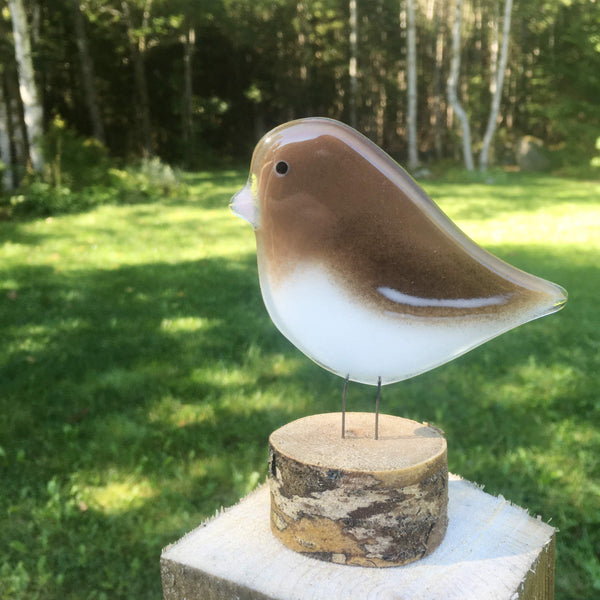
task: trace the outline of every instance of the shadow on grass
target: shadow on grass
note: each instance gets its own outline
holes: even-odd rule
[[[41,243],[45,238],[44,234],[40,233],[33,233],[30,231],[26,231],[22,228],[20,226],[21,221],[14,221],[16,222],[5,223],[1,223],[0,232],[0,245],[10,244],[33,245]]]

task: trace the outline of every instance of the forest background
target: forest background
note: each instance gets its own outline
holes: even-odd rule
[[[294,118],[315,115],[332,117],[350,123],[412,169],[418,164],[463,164],[472,169],[463,142],[468,142],[480,168],[485,147],[486,163],[503,166],[519,163],[520,146],[537,147],[533,167],[589,176],[600,132],[600,4],[595,0],[531,0],[514,3],[497,0],[360,0],[243,1],[239,0],[0,0],[0,147],[5,189],[18,187],[29,169],[54,186],[70,184],[61,171],[90,183],[102,176],[99,168],[103,154],[129,162],[144,155],[194,170],[247,158],[258,138],[272,126]],[[97,140],[78,148],[75,138]]]

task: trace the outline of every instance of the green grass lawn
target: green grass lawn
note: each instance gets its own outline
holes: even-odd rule
[[[273,327],[262,304],[255,267],[254,238],[251,228],[228,212],[227,201],[246,176],[237,170],[189,175],[190,194],[184,199],[124,206],[104,206],[83,214],[0,224],[0,548],[0,598],[161,598],[159,559],[161,549],[223,506],[234,503],[266,477],[267,437],[272,430],[297,417],[340,409],[342,380],[320,369],[291,346]],[[571,295],[563,312],[517,328],[449,364],[414,379],[384,388],[381,411],[437,424],[448,434],[449,469],[524,507],[557,527],[557,598],[579,600],[600,595],[600,270],[600,184],[541,176],[510,175],[496,185],[427,182],[425,188],[474,240],[517,266],[565,286]],[[348,397],[348,410],[373,410],[374,388],[351,384]]]

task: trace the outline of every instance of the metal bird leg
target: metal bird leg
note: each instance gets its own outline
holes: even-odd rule
[[[342,439],[345,439],[345,423],[346,403],[346,399],[347,389],[349,378],[349,373],[345,379],[345,381],[343,390],[342,409]]]
[[[379,375],[378,379],[378,383],[376,401],[375,427],[375,438],[377,441],[378,437],[378,433],[379,413],[379,408],[381,392],[381,378]]]

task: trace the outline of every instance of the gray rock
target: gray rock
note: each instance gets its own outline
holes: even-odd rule
[[[529,135],[521,138],[518,143],[516,149],[516,157],[517,163],[522,171],[547,171],[550,167],[550,159],[541,139]]]

